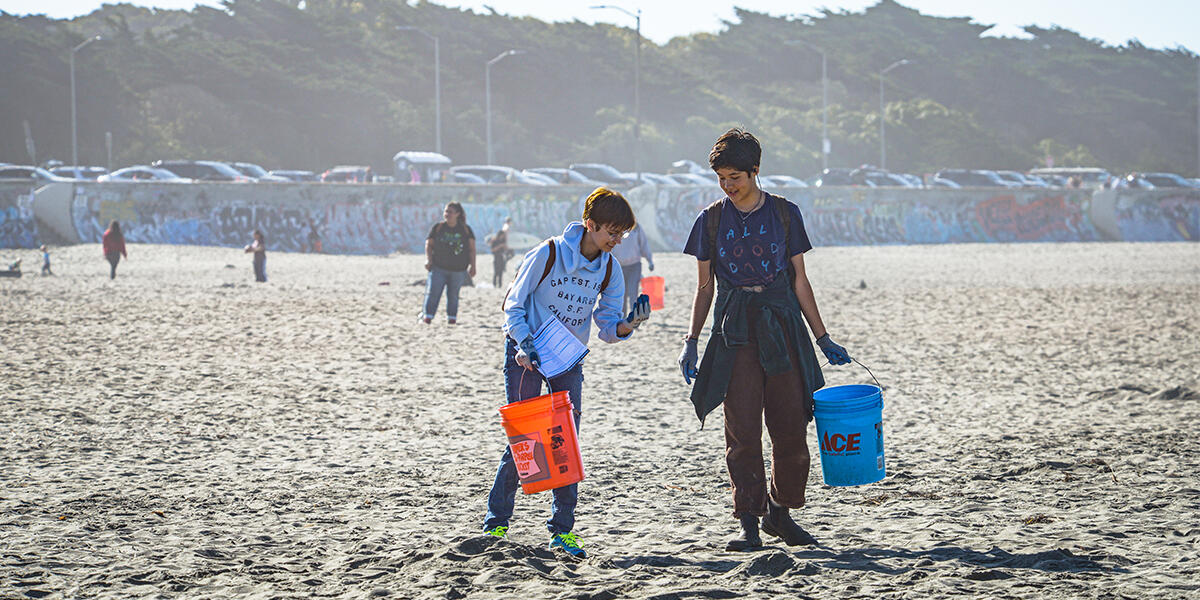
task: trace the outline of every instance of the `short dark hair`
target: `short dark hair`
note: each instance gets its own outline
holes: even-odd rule
[[[732,168],[736,170],[751,173],[760,166],[761,152],[761,145],[755,136],[741,128],[732,128],[719,137],[709,155],[709,166],[714,170],[721,168]]]
[[[634,213],[625,198],[619,193],[605,187],[599,187],[586,198],[583,214],[583,221],[591,219],[601,226],[610,226],[625,231],[631,230],[636,224]]]

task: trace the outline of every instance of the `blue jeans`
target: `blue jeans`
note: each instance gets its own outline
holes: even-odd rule
[[[446,291],[446,313],[448,318],[456,319],[458,308],[460,290],[465,281],[467,271],[451,271],[432,266],[427,278],[427,285],[424,306],[424,316],[431,319],[435,316],[444,287]]]
[[[484,532],[499,526],[508,526],[514,511],[515,498],[519,485],[517,470],[510,450],[507,446],[501,457],[493,485],[488,496],[488,509],[484,524]],[[528,371],[516,362],[517,344],[506,335],[504,375],[507,402],[511,403],[541,395],[543,378],[535,371]],[[568,533],[573,529],[577,499],[578,483],[552,490],[553,498],[552,511],[546,525],[551,534]],[[549,381],[551,391],[567,391],[575,409],[575,422],[577,432],[580,424],[581,394],[583,380],[582,363]]]

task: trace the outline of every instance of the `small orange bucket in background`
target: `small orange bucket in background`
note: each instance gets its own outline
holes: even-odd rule
[[[642,293],[646,294],[649,298],[651,310],[660,310],[664,308],[665,279],[659,275],[642,278],[641,283]]]
[[[567,391],[559,391],[502,406],[499,410],[523,492],[529,494],[574,484],[584,479],[584,470],[573,417],[573,407]]]

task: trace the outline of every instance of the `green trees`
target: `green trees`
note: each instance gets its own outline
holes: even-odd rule
[[[477,14],[433,4],[398,0],[227,0],[221,10],[159,11],[113,4],[71,22],[0,14],[0,81],[0,161],[26,162],[22,120],[30,123],[41,159],[70,156],[68,48],[93,34],[106,38],[78,55],[80,161],[104,163],[104,132],[113,131],[118,165],[174,157],[259,161],[270,167],[323,169],[335,163],[367,163],[386,173],[397,149],[433,149],[433,64],[428,39],[395,28],[414,25],[440,38],[444,150],[458,163],[483,162],[483,74],[485,61],[510,47],[527,51],[494,67],[493,76],[493,128],[497,160],[515,166],[560,165],[573,161],[604,161],[632,170],[634,33],[627,28]],[[678,38],[663,46],[642,40],[642,167],[663,172],[679,157],[703,161],[709,144],[729,125],[745,125],[765,139],[764,172],[810,175],[820,167],[820,55],[785,42],[798,38],[823,49],[829,58],[831,166],[855,166],[878,161],[878,71],[901,57],[913,61],[886,78],[889,168],[926,173],[943,166],[1027,169],[1051,156],[1057,164],[1094,164],[1118,171],[1160,169],[1196,175],[1196,54],[1185,50],[1152,50],[1133,42],[1114,49],[1064,29],[1027,28],[1030,40],[985,38],[986,24],[925,16],[889,0],[858,13],[831,11],[802,18],[783,18],[742,10],[724,32]]]

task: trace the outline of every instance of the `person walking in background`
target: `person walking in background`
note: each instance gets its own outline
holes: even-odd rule
[[[40,248],[43,255],[43,263],[41,273],[43,276],[50,275],[54,275],[51,269],[50,255],[48,251],[47,247],[44,243]]]
[[[256,282],[267,282],[267,278],[265,272],[266,252],[265,243],[265,236],[261,230],[257,229],[253,232],[253,242],[244,248],[244,253],[253,253],[253,265]]]
[[[494,287],[498,288],[502,286],[503,275],[508,261],[511,257],[513,253],[508,244],[508,233],[511,227],[511,217],[506,217],[502,226],[499,230],[488,239],[489,246],[493,255],[493,283]]]
[[[726,549],[740,551],[760,549],[759,518],[764,532],[782,539],[788,546],[817,544],[815,539],[792,520],[788,509],[804,507],[810,461],[806,432],[812,416],[813,393],[825,383],[804,321],[831,365],[850,363],[848,352],[831,340],[822,321],[802,257],[811,247],[798,206],[759,189],[756,183],[762,148],[753,134],[733,128],[717,139],[708,160],[727,196],[704,209],[696,219],[683,252],[697,258],[698,278],[690,326],[678,363],[688,384],[695,378],[691,398],[701,422],[716,406],[724,405],[726,461],[731,483],[734,516],[741,522],[742,534],[728,543]],[[715,278],[717,288],[711,333],[704,356],[697,369],[697,343],[713,300]],[[761,434],[764,418],[772,445],[772,470],[769,488],[765,472]]]
[[[622,311],[627,311],[637,299],[640,293],[640,283],[642,276],[642,268],[641,259],[645,257],[650,272],[654,272],[654,265],[652,252],[648,238],[640,224],[636,226],[626,234],[626,239],[613,249],[613,255],[620,264],[624,280],[625,288]]]
[[[476,273],[476,259],[475,236],[472,229],[467,225],[465,212],[459,202],[450,202],[445,207],[442,221],[432,227],[425,244],[426,263],[425,267],[428,272],[427,284],[422,321],[428,325],[434,317],[444,288],[446,294],[446,311],[448,324],[456,324],[460,290],[468,277],[474,277]]]
[[[124,237],[121,230],[120,223],[116,220],[112,220],[102,237],[102,247],[104,255],[110,265],[110,279],[115,279],[117,266],[122,256],[128,258]]]
[[[322,242],[317,227],[313,221],[309,220],[308,224],[309,230],[307,235],[308,249],[310,253],[323,253]]]
[[[512,403],[540,396],[543,376],[535,370],[541,363],[532,335],[551,319],[558,319],[582,344],[587,345],[593,319],[600,339],[611,344],[627,340],[650,315],[649,299],[643,296],[624,320],[618,308],[623,297],[622,280],[611,254],[613,247],[620,244],[624,233],[636,223],[633,213],[622,195],[601,186],[586,199],[581,221],[570,222],[561,234],[529,250],[504,301],[505,362],[503,368],[507,403]],[[487,501],[487,513],[483,524],[484,534],[506,538],[513,512],[519,478],[511,447],[503,451]],[[578,483],[553,489],[552,513],[546,524],[551,536],[549,547],[581,559],[588,556],[579,537],[573,533]],[[567,391],[574,408],[575,425],[578,431],[582,407],[583,361],[547,381],[551,391]],[[617,378],[603,382],[599,388],[606,393],[623,382]]]

